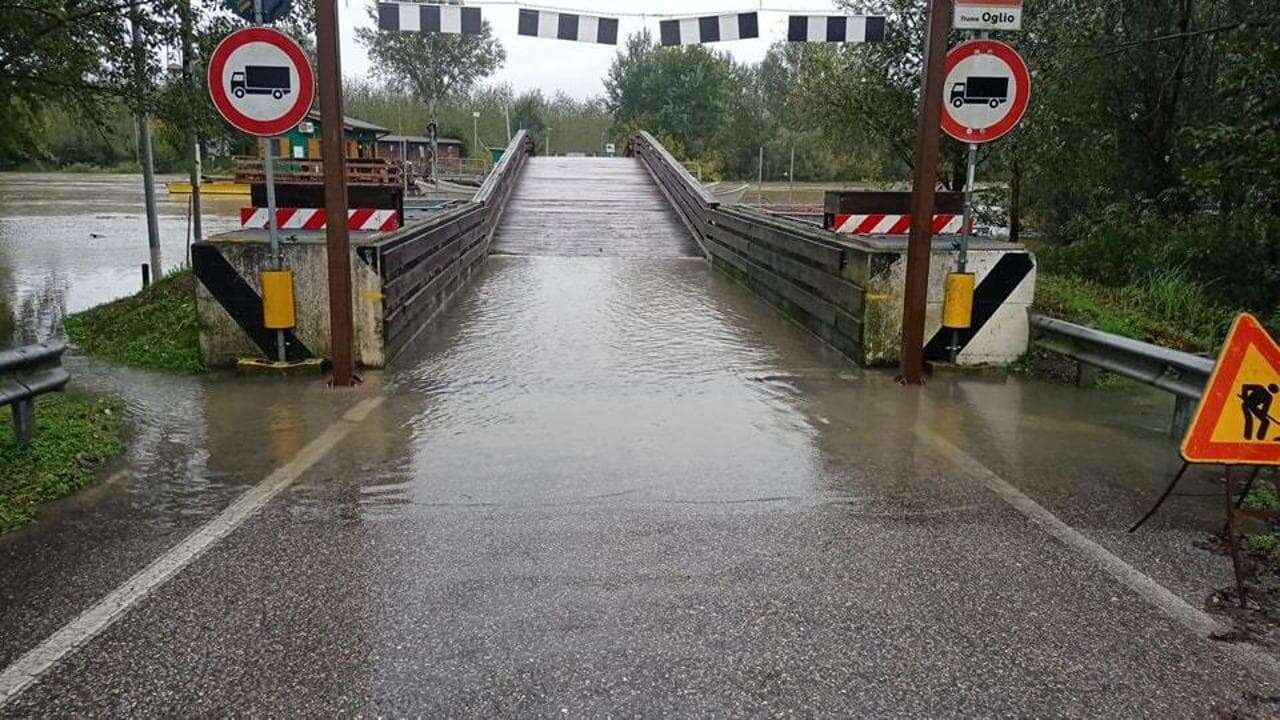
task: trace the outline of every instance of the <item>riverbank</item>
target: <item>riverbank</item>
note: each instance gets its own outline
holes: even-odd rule
[[[11,416],[8,412],[0,420],[0,535],[32,521],[40,505],[66,496],[91,483],[101,468],[124,452],[119,403],[113,399],[95,398],[74,393],[57,393],[37,399],[37,434],[28,446],[21,446],[14,437]]]
[[[68,338],[84,354],[135,368],[187,374],[203,373],[207,369],[200,355],[198,323],[194,292],[194,274],[189,270],[182,270],[169,275],[136,294],[69,315],[64,321]]]

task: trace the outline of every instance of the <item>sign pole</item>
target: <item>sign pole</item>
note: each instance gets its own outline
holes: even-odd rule
[[[1235,486],[1234,467],[1228,466],[1225,471],[1224,488],[1226,503],[1226,538],[1233,568],[1233,572],[1238,594],[1238,601],[1240,609],[1248,609],[1248,602],[1244,571],[1237,539],[1235,517]]]
[[[976,177],[977,151],[977,144],[970,143],[968,149],[967,172],[964,197],[963,220],[958,247],[957,274],[966,274],[970,237],[974,232],[974,217],[976,213],[974,206],[974,197]],[[950,348],[950,359],[952,363],[956,362],[961,348],[960,343],[960,329],[953,329],[951,333],[952,341]]]
[[[283,260],[280,248],[274,179],[273,146],[276,138],[270,137],[265,139],[263,164],[268,215],[268,227],[269,243],[273,266],[277,270],[283,269]],[[284,330],[276,330],[277,361],[285,362],[287,358],[285,335]],[[254,25],[260,27],[263,23],[262,0],[254,0]]]
[[[317,48],[319,91],[322,128],[322,153],[324,176],[331,345],[333,372],[332,383],[334,387],[349,387],[355,384],[353,349],[354,340],[350,248],[347,222],[348,202],[343,131],[344,127],[341,85],[341,68],[337,13],[337,0],[318,0],[317,5]]]
[[[932,245],[932,222],[936,196],[937,166],[940,142],[946,43],[951,21],[951,0],[931,0],[925,45],[924,67],[916,150],[914,164],[910,236],[908,241],[901,354],[901,382],[908,385],[924,384],[924,342],[929,270]]]

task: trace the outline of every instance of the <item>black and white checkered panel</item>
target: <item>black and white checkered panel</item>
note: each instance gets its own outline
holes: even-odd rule
[[[741,13],[685,18],[660,21],[661,46],[672,47],[746,39],[759,38],[759,27],[758,12]]]
[[[789,42],[831,42],[842,43],[875,42],[883,41],[885,30],[885,16],[818,16],[792,15],[789,22],[788,37]]]
[[[548,11],[521,9],[519,13],[518,34],[524,36],[612,45],[617,45],[619,22],[618,18],[582,14]]]
[[[454,5],[441,5],[407,2],[378,2],[378,26],[380,30],[427,33],[442,33],[479,35],[482,31],[482,18],[480,8]]]

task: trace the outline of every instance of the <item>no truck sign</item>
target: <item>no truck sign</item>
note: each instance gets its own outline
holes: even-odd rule
[[[215,49],[209,61],[208,84],[213,103],[224,119],[242,132],[261,137],[271,137],[285,134],[303,120],[311,108],[315,93],[314,74],[308,59],[296,41],[281,32],[268,28],[254,27],[237,31],[226,37]]]
[[[954,0],[953,28],[963,30],[998,30],[1013,31],[1020,30],[1022,26],[1023,0]]]
[[[958,45],[946,56],[942,129],[952,138],[968,144],[988,143],[1006,135],[1021,121],[1029,105],[1031,80],[1029,68],[1020,56],[1007,44],[992,40],[975,40]]]

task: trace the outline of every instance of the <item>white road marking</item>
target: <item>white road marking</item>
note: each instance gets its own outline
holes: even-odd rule
[[[1096,565],[1148,603],[1202,639],[1232,630],[1204,611],[1194,607],[1172,592],[1066,523],[966,452],[929,429],[917,425],[915,432],[918,437],[931,445],[942,455],[1060,542]],[[1220,641],[1211,641],[1216,648],[1246,667],[1264,671],[1280,679],[1280,660],[1253,645]]]
[[[323,458],[375,409],[385,400],[382,396],[360,402],[308,444],[293,458],[243,494],[221,513],[118,587],[96,604],[78,616],[0,673],[0,708],[29,687],[40,675],[116,622],[151,592],[198,558],[211,547],[226,537]]]

